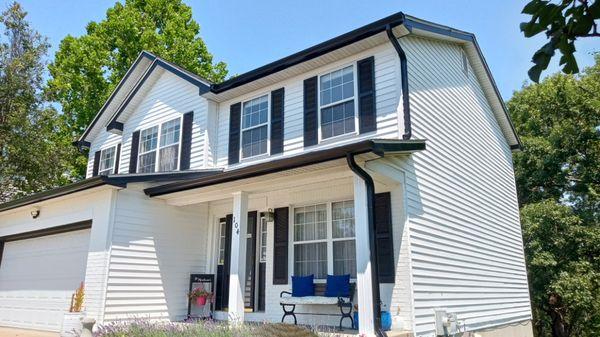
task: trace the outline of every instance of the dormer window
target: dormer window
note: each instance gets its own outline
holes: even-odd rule
[[[113,174],[116,160],[116,149],[114,146],[101,150],[99,166],[98,175],[106,175]]]
[[[269,110],[268,94],[243,103],[242,122],[242,135],[241,140],[242,158],[252,157],[267,153],[269,118],[268,108]]]
[[[156,126],[142,130],[140,134],[140,138],[138,160],[138,168],[137,172],[144,173],[173,171],[178,169],[180,144],[180,135],[181,121],[179,117]]]
[[[353,65],[320,76],[319,81],[320,130],[320,134],[322,140],[350,133],[354,133],[356,129],[355,106],[355,83]]]

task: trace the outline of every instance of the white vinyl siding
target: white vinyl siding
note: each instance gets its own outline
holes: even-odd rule
[[[416,336],[434,336],[434,320],[433,309],[441,307],[458,314],[458,318],[466,324],[467,329],[481,329],[529,320],[531,312],[511,154],[509,147],[476,78],[464,75],[461,48],[455,44],[414,37],[400,39],[408,59],[413,139],[427,139],[427,150],[413,155],[411,159],[394,161],[406,171],[407,204],[409,213],[415,332]]]
[[[212,166],[212,155],[205,155],[209,149],[207,125],[208,101],[202,97],[198,96],[198,88],[175,75],[169,72],[158,70],[150,77],[129,104],[129,108],[122,115],[125,120],[122,136],[108,132],[104,128],[94,140],[91,146],[86,177],[91,177],[93,168],[93,154],[100,149],[122,143],[121,154],[119,162],[119,174],[129,174],[129,168],[131,148],[131,138],[134,131],[149,128],[180,117],[185,113],[193,111],[192,138],[190,169],[200,169]]]
[[[183,320],[187,313],[187,296],[189,273],[205,273],[206,249],[207,215],[206,207],[196,205],[185,207],[170,206],[159,200],[146,198],[143,193],[132,188],[118,192],[110,256],[109,273],[106,294],[105,320],[110,321],[135,317],[177,320]]]
[[[219,103],[218,111],[217,130],[216,165],[220,167],[226,167],[228,159],[229,119],[229,105],[244,101],[283,87],[285,91],[284,108],[283,152],[276,157],[295,155],[304,152],[303,137],[303,118],[304,114],[303,101],[303,81],[308,78],[321,75],[353,65],[359,60],[372,56],[375,58],[375,76],[377,120],[377,129],[375,133],[345,137],[332,138],[322,142],[318,146],[311,147],[310,151],[341,145],[367,138],[398,138],[401,133],[403,126],[398,124],[402,117],[401,113],[399,75],[399,63],[397,55],[392,46],[387,43],[333,63],[322,62],[322,66],[305,74],[291,78],[275,85],[260,89],[234,99]],[[259,157],[241,161],[238,165],[248,165],[263,161],[267,161],[276,156],[257,156]],[[356,110],[354,115],[359,116]]]

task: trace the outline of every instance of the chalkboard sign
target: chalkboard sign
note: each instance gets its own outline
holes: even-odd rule
[[[197,289],[204,290],[211,294],[203,301],[199,301],[193,300],[188,296],[188,311],[187,314],[188,319],[201,319],[212,318],[212,313],[214,309],[215,281],[215,274],[190,274],[188,295],[192,292],[192,290]]]

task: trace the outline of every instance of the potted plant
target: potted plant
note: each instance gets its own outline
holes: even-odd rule
[[[189,297],[191,301],[195,301],[196,305],[198,306],[202,306],[206,305],[207,299],[211,297],[212,294],[204,289],[203,287],[196,287],[198,288],[194,288],[189,294]]]
[[[85,314],[82,310],[85,296],[84,284],[82,281],[79,286],[72,295],[71,300],[71,304],[68,312],[64,314],[62,326],[61,331],[61,337],[65,337],[80,336],[82,329],[82,320]]]

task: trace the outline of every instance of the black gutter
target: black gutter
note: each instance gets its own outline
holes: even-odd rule
[[[213,170],[196,170],[160,173],[138,174],[126,174],[106,175],[97,176],[86,179],[67,185],[52,189],[15,200],[6,203],[0,204],[0,212],[37,203],[104,185],[114,186],[120,188],[125,188],[128,183],[174,181],[189,179],[197,179],[201,177],[213,175],[220,173],[221,169]]]
[[[89,147],[89,142],[84,141],[88,134],[96,123],[99,117],[103,114],[105,110],[114,98],[115,94],[119,91],[131,74],[133,69],[136,67],[143,58],[147,58],[153,62],[156,58],[154,55],[145,51],[142,51],[136,60],[126,73],[117,86],[113,91],[101,109],[96,115],[77,142],[74,142],[73,145],[78,146],[81,152],[81,147]]]
[[[218,84],[211,85],[211,92],[217,94],[248,83],[290,67],[307,61],[356,42],[371,36],[385,31],[387,25],[394,27],[402,24],[404,17],[403,13],[399,12],[349,32],[326,41],[276,61],[250,71]]]
[[[77,192],[104,185],[109,185],[117,187],[124,187],[127,186],[119,182],[112,182],[107,176],[97,176],[67,185],[55,188],[39,193],[28,196],[2,204],[0,204],[0,212],[32,204]]]
[[[377,250],[375,234],[376,233],[374,217],[374,209],[375,189],[373,180],[370,175],[357,164],[354,158],[355,154],[353,153],[347,153],[346,157],[349,168],[365,182],[367,193],[367,223],[369,231],[369,244],[371,268],[372,292],[373,319],[376,336],[383,337],[387,336],[381,328],[381,308],[380,287],[378,271]]]
[[[288,157],[225,171],[196,179],[191,179],[148,188],[143,191],[149,196],[153,197],[224,183],[283,171],[337,159],[345,158],[348,153],[358,154],[371,152],[382,157],[385,153],[409,153],[417,151],[425,150],[425,140],[413,140],[409,141],[399,140],[388,140],[372,139],[328,149],[309,152],[296,156]]]
[[[400,60],[401,84],[403,103],[404,127],[404,133],[402,137],[405,140],[409,140],[412,135],[411,119],[410,114],[409,92],[408,77],[408,73],[407,58],[405,53],[397,39],[393,33],[392,26],[388,24],[386,27],[386,31],[388,38],[395,49],[397,53]],[[403,23],[404,21],[404,15],[403,17]]]

